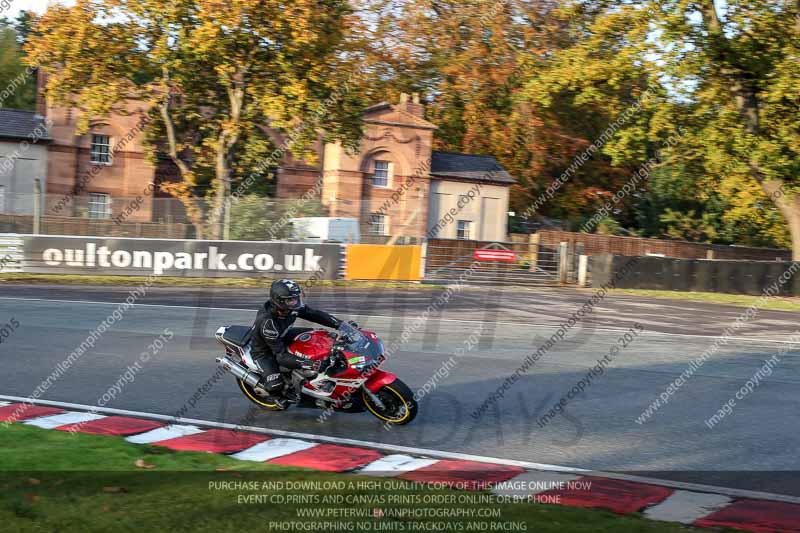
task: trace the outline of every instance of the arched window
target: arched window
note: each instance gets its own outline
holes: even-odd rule
[[[360,165],[360,169],[364,174],[371,187],[376,188],[392,188],[394,185],[394,179],[396,174],[403,175],[402,172],[405,167],[403,163],[398,160],[398,156],[384,147],[374,149],[365,155]]]

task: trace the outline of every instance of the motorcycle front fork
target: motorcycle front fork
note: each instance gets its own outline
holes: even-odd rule
[[[378,396],[372,392],[364,385],[363,389],[366,395],[368,396],[375,406],[384,411],[385,406]]]

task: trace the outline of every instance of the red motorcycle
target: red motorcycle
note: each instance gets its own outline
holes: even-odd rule
[[[335,333],[324,330],[314,330],[297,335],[288,348],[293,354],[320,362],[322,371],[318,373],[280,368],[287,388],[291,383],[300,393],[299,407],[309,407],[354,413],[367,411],[388,424],[403,425],[410,423],[417,415],[418,406],[409,387],[394,375],[379,368],[385,358],[385,350],[382,342],[372,331],[360,330],[343,321]],[[285,409],[285,403],[268,394],[259,384],[262,378],[259,368],[253,361],[250,349],[251,328],[243,326],[228,326],[217,329],[216,338],[226,348],[226,354],[216,359],[217,363],[235,376],[242,391],[249,400],[266,409],[276,411]]]

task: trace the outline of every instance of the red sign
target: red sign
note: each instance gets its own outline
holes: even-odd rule
[[[478,249],[474,251],[474,260],[491,261],[514,262],[516,261],[516,256],[515,252],[511,250],[493,249]]]

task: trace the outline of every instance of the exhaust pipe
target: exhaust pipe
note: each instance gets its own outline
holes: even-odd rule
[[[261,375],[251,371],[239,363],[231,359],[227,356],[228,355],[216,358],[217,364],[251,387],[256,387],[261,380]]]

